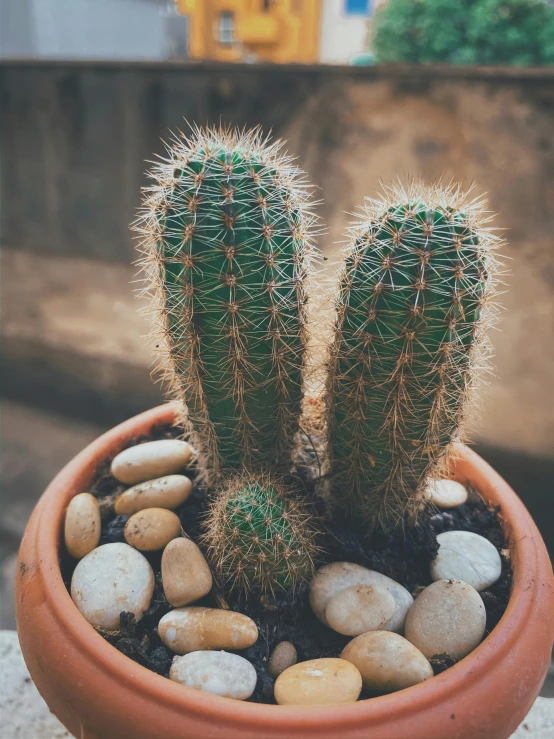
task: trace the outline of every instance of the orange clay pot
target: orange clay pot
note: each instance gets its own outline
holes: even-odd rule
[[[525,507],[504,480],[476,454],[463,446],[452,473],[458,480],[470,482],[488,502],[501,507],[514,568],[513,589],[509,605],[499,624],[478,648],[451,669],[423,683],[400,692],[347,705],[313,707],[262,705],[226,699],[186,688],[139,666],[106,642],[77,611],[62,581],[58,560],[63,517],[70,498],[90,487],[100,462],[115,455],[129,438],[148,433],[154,424],[174,421],[171,407],[163,406],[142,414],[109,431],[85,449],[59,473],[40,500],[27,527],[20,550],[16,592],[18,630],[24,657],[35,684],[55,715],[79,739],[256,739],[277,737],[327,739],[362,737],[369,739],[503,739],[509,737],[528,712],[539,691],[548,667],[554,632],[554,585],[551,564],[539,533]]]

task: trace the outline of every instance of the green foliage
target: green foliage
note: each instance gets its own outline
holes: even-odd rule
[[[374,35],[373,45],[378,61],[424,63],[541,65],[554,63],[554,8],[541,0],[390,0],[376,12],[373,23]]]
[[[360,223],[354,227],[340,279],[334,340],[331,347],[327,398],[332,462],[339,499],[352,508],[358,520],[390,526],[402,520],[406,513],[415,512],[420,503],[422,486],[450,450],[450,443],[460,436],[472,389],[489,355],[485,330],[494,314],[495,252],[499,239],[486,228],[482,202],[466,200],[457,189],[440,187],[428,188],[415,184],[408,191],[393,187],[381,200],[369,201]]]
[[[290,464],[291,451],[300,415],[302,378],[306,340],[306,295],[303,285],[309,269],[312,250],[310,231],[314,218],[309,209],[306,186],[298,169],[280,152],[281,144],[267,145],[259,131],[207,130],[195,130],[191,138],[178,137],[168,149],[168,156],[149,173],[156,185],[148,190],[138,225],[149,290],[154,300],[158,336],[172,395],[185,407],[184,418],[192,424],[208,467],[218,472],[227,468],[270,469]]]
[[[225,486],[210,507],[203,543],[207,548],[208,557],[214,568],[225,585],[239,587],[242,591],[262,593],[293,589],[298,583],[310,579],[314,571],[313,560],[318,550],[314,542],[315,533],[309,522],[309,516],[300,502],[285,494],[284,489],[278,482],[268,477],[239,477],[227,482]]]

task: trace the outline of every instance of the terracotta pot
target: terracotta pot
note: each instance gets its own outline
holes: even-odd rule
[[[136,664],[107,643],[78,613],[62,581],[58,560],[63,515],[70,498],[89,487],[102,460],[113,457],[129,438],[147,433],[153,424],[173,421],[172,408],[164,406],[142,414],[109,431],[85,449],[60,472],[39,501],[26,530],[20,550],[16,593],[18,630],[24,657],[35,684],[54,713],[77,738],[89,739],[200,739],[214,737],[229,739],[362,737],[374,739],[502,739],[508,737],[527,713],[539,691],[548,667],[554,632],[554,583],[550,561],[539,533],[525,507],[504,480],[475,453],[463,447],[453,472],[457,479],[470,481],[490,503],[501,505],[514,566],[513,592],[507,609],[500,623],[476,650],[452,668],[422,684],[394,694],[342,706],[292,707],[252,704],[214,696],[180,686]]]

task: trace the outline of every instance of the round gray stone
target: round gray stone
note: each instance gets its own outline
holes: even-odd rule
[[[434,581],[452,578],[466,582],[478,591],[484,590],[497,581],[501,574],[501,558],[495,546],[485,538],[475,533],[463,531],[448,531],[437,536],[437,541],[440,546],[437,556],[430,566],[431,576]]]

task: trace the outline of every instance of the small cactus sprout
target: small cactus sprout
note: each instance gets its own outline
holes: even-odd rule
[[[319,551],[315,543],[315,530],[310,522],[310,516],[303,504],[297,498],[285,493],[284,487],[277,481],[268,476],[254,477],[239,475],[228,482],[210,507],[203,542],[207,549],[208,558],[225,586],[260,594],[292,589],[299,583],[310,579],[314,570],[314,559]]]
[[[471,392],[486,367],[490,352],[486,331],[497,313],[494,302],[499,267],[496,251],[502,241],[488,225],[490,219],[482,199],[471,200],[456,187],[439,185],[429,187],[414,183],[405,190],[399,186],[385,190],[381,199],[368,201],[360,222],[353,226],[340,278],[335,329],[330,352],[327,400],[327,416],[337,499],[348,504],[358,518],[369,524],[391,527],[418,511],[426,478],[436,473],[452,449],[451,443],[461,437]]]
[[[180,134],[168,148],[168,155],[149,174],[156,184],[147,190],[142,210],[135,227],[141,236],[142,263],[146,270],[147,289],[153,298],[158,340],[172,396],[180,402],[187,425],[193,427],[206,466],[217,473],[229,469],[270,470],[289,465],[301,409],[302,381],[307,334],[305,279],[311,266],[313,216],[303,175],[282,152],[281,142],[269,144],[257,129],[245,133],[229,129],[195,129],[189,139]]]

